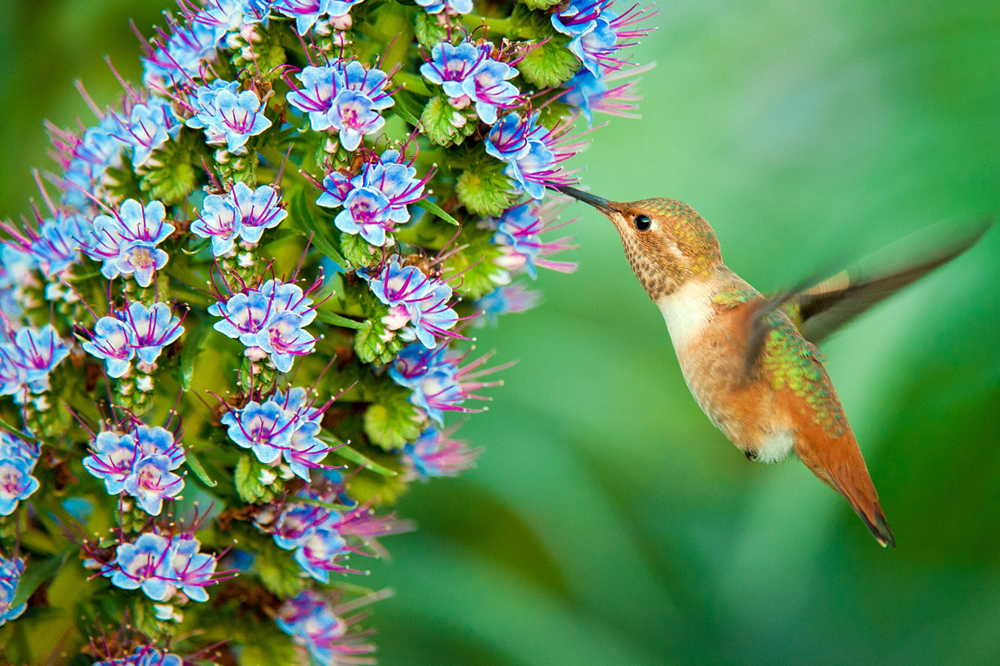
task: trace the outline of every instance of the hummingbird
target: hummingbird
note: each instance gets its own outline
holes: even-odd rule
[[[719,242],[713,228],[687,204],[666,197],[617,203],[567,186],[558,186],[558,191],[594,207],[614,223],[634,274],[663,316],[686,383],[699,406],[718,429],[751,460],[773,464],[794,453],[821,481],[845,498],[882,547],[896,543],[858,444],[824,364],[825,358],[816,345],[867,309],[971,248],[992,224],[992,220],[971,234],[901,269],[870,277],[853,276],[847,271],[766,297],[723,264]]]

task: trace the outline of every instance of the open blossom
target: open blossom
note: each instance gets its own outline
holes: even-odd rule
[[[122,435],[109,430],[99,433],[91,444],[90,455],[83,459],[83,466],[94,476],[102,480],[109,494],[115,495],[125,492],[135,498],[142,509],[151,515],[159,515],[162,509],[163,500],[175,497],[184,487],[183,478],[171,472],[184,463],[184,453],[179,443],[175,442],[173,434],[159,426],[151,428],[145,425],[140,425],[131,432]]]
[[[428,80],[441,86],[449,97],[453,106],[460,108],[471,102],[475,104],[477,114],[483,122],[492,125],[497,121],[498,108],[511,108],[520,104],[519,91],[509,80],[518,75],[518,70],[490,57],[492,47],[488,45],[477,46],[465,41],[455,47],[445,42],[432,47],[430,60],[421,67],[421,74]]]
[[[316,131],[337,130],[342,147],[350,152],[359,148],[363,136],[379,133],[386,122],[379,112],[394,105],[394,101],[385,88],[389,81],[387,73],[375,68],[367,69],[357,60],[347,62],[335,61],[324,67],[306,67],[297,76],[302,86],[286,95],[289,104],[309,116],[311,128]]]
[[[11,337],[8,331],[8,342],[0,344],[0,395],[23,395],[25,388],[35,394],[50,390],[49,375],[69,354],[69,349],[50,323],[40,329],[22,327]]]
[[[149,287],[157,270],[163,269],[169,258],[166,252],[158,247],[176,228],[165,220],[166,211],[163,203],[154,200],[145,205],[133,199],[126,199],[112,215],[100,215],[95,218],[93,236],[84,250],[89,257],[103,263],[101,271],[106,278],[113,279],[121,275],[131,275],[141,287]]]
[[[636,40],[649,34],[653,28],[633,28],[636,24],[656,14],[649,11],[651,6],[640,9],[638,4],[632,6],[621,16],[609,9],[615,0],[571,0],[567,6],[551,16],[551,23],[556,30],[573,38],[567,47],[581,60],[584,67],[594,75],[600,74],[600,70],[616,71],[628,63],[615,56],[618,50],[636,45]]]
[[[217,560],[214,555],[200,552],[201,543],[192,534],[178,534],[167,537],[154,533],[142,533],[133,543],[123,542],[117,547],[115,560],[102,568],[101,574],[110,578],[113,585],[123,589],[141,589],[146,596],[155,601],[165,601],[182,592],[189,600],[203,602],[208,600],[208,594],[204,588],[217,583],[220,575],[216,573]]]
[[[192,128],[204,128],[207,143],[225,145],[228,151],[235,154],[246,154],[245,144],[251,136],[259,135],[273,125],[261,108],[261,100],[253,90],[238,91],[238,83],[218,80],[207,86],[197,88],[194,93],[197,110],[196,115],[185,123]]]
[[[410,221],[409,205],[422,199],[427,177],[416,179],[416,169],[397,150],[386,150],[379,156],[366,163],[359,175],[349,178],[336,170],[325,177],[323,183],[323,191],[316,203],[324,207],[344,207],[333,221],[339,230],[352,235],[360,234],[367,242],[377,246],[383,246],[393,241],[390,233],[396,225]]]
[[[483,315],[473,323],[480,325],[486,322],[496,326],[499,315],[526,311],[535,307],[540,299],[540,292],[526,289],[522,285],[516,284],[497,288],[476,301],[475,306]]]
[[[562,272],[572,272],[576,270],[576,263],[570,262],[554,261],[545,257],[555,253],[573,248],[571,237],[565,237],[552,241],[542,241],[540,235],[547,231],[555,212],[551,207],[521,205],[508,211],[496,221],[496,231],[491,242],[502,247],[503,255],[494,261],[501,267],[514,273],[524,270],[533,279],[537,278],[537,267],[543,267]]]
[[[310,590],[304,590],[294,597],[287,599],[280,609],[276,622],[281,629],[290,636],[296,643],[305,647],[316,662],[324,664],[355,663],[371,663],[366,660],[362,661],[358,656],[375,652],[375,647],[348,633],[348,621],[337,616],[326,601],[316,593]]]
[[[92,233],[92,224],[81,215],[70,215],[58,214],[53,218],[48,218],[42,221],[37,230],[28,224],[16,225],[9,223],[0,223],[0,228],[7,232],[12,238],[5,242],[25,255],[31,266],[37,268],[47,280],[65,279],[73,266],[78,265],[81,260],[81,248]]]
[[[104,661],[97,662],[92,666],[183,666],[184,662],[182,658],[172,653],[165,653],[158,649],[149,645],[145,645],[137,648],[131,653],[121,658],[108,659]]]
[[[523,118],[514,113],[508,114],[492,128],[486,141],[486,150],[488,154],[508,163],[503,172],[518,184],[520,189],[535,199],[543,199],[546,186],[568,185],[576,181],[562,170],[561,163],[580,152],[586,144],[582,142],[572,143],[573,139],[565,136],[572,127],[567,124],[561,124],[550,130],[538,124],[539,112]]]
[[[21,499],[26,499],[38,489],[40,483],[31,475],[37,462],[39,454],[37,445],[27,443],[9,434],[0,432],[0,516],[11,515]]]
[[[448,355],[446,344],[429,350],[420,344],[411,344],[401,351],[389,369],[389,374],[396,383],[413,391],[408,401],[424,410],[430,418],[443,426],[443,414],[446,410],[466,413],[480,411],[461,405],[466,399],[485,400],[473,392],[477,389],[499,385],[503,382],[480,382],[479,378],[510,366],[509,364],[485,370],[476,370],[489,359],[489,355],[485,355],[463,367],[459,367],[465,357],[461,355]]]
[[[347,15],[351,7],[357,4],[363,0],[276,0],[272,5],[272,10],[296,20],[296,30],[299,35],[304,35],[325,15],[335,18]]]
[[[16,606],[11,605],[15,595],[16,588],[25,569],[24,563],[18,556],[7,559],[0,556],[0,626],[21,616],[27,608],[27,603],[22,603]]]
[[[177,138],[181,127],[181,123],[168,103],[159,97],[152,97],[146,102],[133,105],[125,117],[116,116],[117,124],[112,136],[125,147],[132,149],[132,165],[136,168],[145,166],[150,160],[154,151],[169,141]]]
[[[424,431],[414,443],[404,446],[404,457],[418,477],[426,481],[429,477],[455,476],[460,472],[475,466],[475,457],[480,453],[479,449],[471,450],[465,442],[450,439],[447,434],[432,427]]]
[[[287,216],[287,212],[282,206],[280,197],[274,187],[265,184],[253,190],[242,182],[237,182],[231,191],[224,196],[211,194],[205,198],[201,216],[191,224],[191,231],[200,237],[211,238],[213,256],[224,256],[233,250],[237,239],[241,239],[244,244],[251,245],[259,242],[265,230],[277,227]]]
[[[458,320],[457,314],[451,308],[452,289],[446,284],[428,277],[416,266],[400,266],[395,258],[387,264],[377,276],[369,277],[365,274],[360,274],[367,280],[372,291],[379,300],[390,307],[390,313],[383,321],[389,330],[403,330],[410,334],[403,339],[412,340],[414,335],[428,349],[436,347],[436,337],[449,335],[448,330],[454,327]]]
[[[280,372],[289,372],[295,356],[310,354],[315,346],[315,338],[302,328],[312,322],[316,315],[311,299],[307,298],[297,285],[283,283],[277,280],[269,280],[259,287],[232,295],[228,300],[214,304],[208,308],[208,313],[223,318],[215,324],[214,328],[228,337],[238,339],[247,348],[245,354],[252,358],[261,358],[266,355]]]
[[[149,307],[135,300],[126,309],[113,312],[111,316],[102,317],[97,321],[91,341],[82,343],[84,350],[94,356],[105,360],[108,375],[115,378],[122,377],[131,367],[131,360],[137,356],[142,363],[151,364],[155,362],[164,348],[179,338],[185,330],[177,317],[172,315],[169,306],[163,303],[155,303]]]
[[[638,103],[643,97],[637,93],[641,73],[649,70],[650,66],[629,69],[606,74],[595,74],[584,68],[563,85],[568,91],[561,99],[567,104],[579,109],[586,119],[589,125],[593,125],[593,113],[597,111],[610,115],[632,118],[639,118],[637,111]],[[626,81],[612,88],[607,87],[612,83],[621,80]]]
[[[215,25],[211,25],[206,22],[194,22],[189,26],[183,26],[176,23],[171,24],[172,34],[168,36],[161,32],[156,43],[143,60],[144,71],[143,82],[148,87],[161,90],[176,87],[197,78],[202,78],[205,64],[216,57],[216,45],[225,32]]]

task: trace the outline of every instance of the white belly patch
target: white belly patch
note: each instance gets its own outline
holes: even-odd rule
[[[787,430],[775,433],[768,439],[764,441],[763,445],[757,454],[756,461],[767,463],[772,463],[779,462],[787,457],[793,449],[794,439],[792,432]]]

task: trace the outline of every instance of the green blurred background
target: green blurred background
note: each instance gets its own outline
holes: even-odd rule
[[[486,414],[473,417],[460,434],[486,449],[477,471],[414,488],[398,508],[420,523],[420,531],[388,540],[393,561],[373,563],[372,586],[393,585],[398,596],[374,609],[382,664],[552,665],[613,664],[994,664],[1000,661],[1000,233],[995,229],[971,252],[843,331],[826,345],[829,366],[897,537],[898,550],[881,550],[847,505],[796,461],[773,467],[748,463],[700,413],[683,383],[662,319],[630,273],[611,225],[581,205],[573,229],[580,243],[577,275],[544,274],[545,305],[480,334],[480,348],[497,348],[499,361],[519,358]],[[635,52],[638,61],[659,61],[644,80],[643,120],[614,119],[577,163],[593,192],[614,199],[668,196],[688,201],[715,226],[729,266],[761,289],[779,288],[845,257],[859,257],[938,221],[968,219],[1000,207],[1000,3],[982,2],[674,0],[660,4],[659,29]],[[7,0],[0,30],[0,208],[5,217],[27,211],[31,167],[47,165],[41,119],[93,121],[71,85],[80,76],[100,103],[117,93],[102,58],[107,52],[125,75],[139,77],[138,48],[126,20],[146,29],[159,18],[159,2],[115,0]]]

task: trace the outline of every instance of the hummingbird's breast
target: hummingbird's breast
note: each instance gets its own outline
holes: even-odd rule
[[[746,310],[719,305],[719,294],[740,293],[745,300],[761,299],[762,295],[725,268],[708,280],[689,281],[670,294],[657,301],[666,323],[685,380],[694,398],[711,421],[739,448],[770,461],[782,459],[792,449],[792,430],[775,401],[775,396],[767,382],[749,378],[746,373],[747,325]]]

